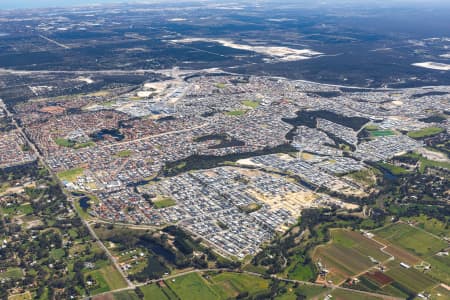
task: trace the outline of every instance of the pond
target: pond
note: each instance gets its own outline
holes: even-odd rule
[[[90,198],[88,197],[83,197],[79,199],[79,203],[80,207],[84,210],[87,210],[90,206]]]

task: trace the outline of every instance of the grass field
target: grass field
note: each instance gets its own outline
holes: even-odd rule
[[[450,163],[441,161],[436,161],[430,160],[421,155],[417,153],[409,153],[404,155],[403,156],[403,157],[407,157],[415,159],[419,161],[419,170],[422,174],[424,172],[426,168],[430,167],[439,168],[450,170]]]
[[[211,280],[214,284],[214,290],[219,294],[225,294],[228,296],[226,298],[230,297],[234,297],[238,294],[246,291],[250,294],[256,294],[260,292],[265,291],[269,286],[269,281],[259,277],[253,276],[247,274],[233,273],[221,273],[217,275],[211,276]]]
[[[67,147],[73,147],[75,145],[75,141],[74,143],[73,141],[62,138],[57,138],[56,137],[55,142],[58,146]]]
[[[374,168],[369,168],[350,173],[346,175],[357,182],[370,187],[375,185],[376,183],[377,176],[381,176],[381,172],[378,169]]]
[[[5,279],[10,278],[8,279],[16,280],[22,278],[24,275],[24,273],[22,269],[20,268],[9,268],[4,272],[0,273],[0,279]]]
[[[90,274],[97,283],[97,285],[94,290],[90,291],[93,295],[109,291],[126,287],[127,285],[125,281],[117,270],[112,266],[107,266],[100,269],[92,271],[86,274]]]
[[[165,294],[163,291],[163,288],[161,288],[156,284],[152,284],[148,285],[141,287],[141,289],[144,295],[144,299],[149,300],[165,300],[169,299]],[[169,288],[164,288],[167,289]]]
[[[4,207],[0,208],[1,211],[5,214],[12,215],[10,214],[23,215],[29,215],[33,213],[33,209],[30,203],[24,203],[26,204],[17,205],[13,205],[6,207]]]
[[[408,136],[415,139],[423,138],[435,135],[440,133],[444,131],[444,129],[437,127],[427,127],[429,128],[420,129],[422,130],[412,131],[408,132]]]
[[[285,275],[286,276],[291,279],[299,280],[304,281],[308,281],[312,279],[314,279],[314,271],[310,265],[304,265],[303,263],[303,259],[299,259],[296,261],[291,263],[291,266],[287,268]]]
[[[57,260],[61,260],[64,256],[65,252],[64,253],[64,249],[60,248],[59,249],[55,249],[51,250],[50,255],[53,259]]]
[[[440,285],[434,288],[430,291],[431,296],[431,300],[445,300],[450,299],[450,291]]]
[[[153,202],[154,207],[158,209],[172,206],[176,205],[176,201],[174,199],[166,197],[162,197],[162,198],[155,200]]]
[[[331,231],[332,243],[316,248],[314,255],[314,261],[321,261],[325,268],[329,269],[330,273],[327,277],[335,283],[362,272],[374,266],[374,264],[371,260],[370,257],[381,262],[386,260],[390,257],[379,250],[382,246],[376,242],[363,236],[361,233],[342,229],[336,229]]]
[[[404,218],[405,221],[410,221],[414,222],[416,227],[420,228],[435,235],[445,237],[449,237],[450,235],[450,227],[449,229],[447,223],[448,222],[444,223],[439,220],[432,218],[429,217],[425,215],[421,215],[417,217]]]
[[[74,142],[76,141],[69,140],[62,138],[56,138],[55,141],[56,144],[62,147],[78,149],[94,146],[95,146],[95,143],[91,141],[80,143]]]
[[[113,295],[114,299],[115,300],[139,300],[139,298],[135,292],[133,291],[124,291],[122,292],[116,293]],[[160,298],[163,299],[165,298]]]
[[[244,100],[243,102],[242,100],[242,103],[244,106],[252,108],[252,109],[256,109],[260,104],[259,102],[255,101],[248,100]]]
[[[117,157],[121,158],[125,158],[130,157],[133,153],[133,151],[131,150],[123,150],[118,152],[114,155]]]
[[[83,175],[84,171],[84,169],[82,168],[75,168],[60,172],[57,175],[60,180],[65,181],[72,182],[76,181],[79,176]]]
[[[390,242],[411,252],[421,257],[425,257],[435,253],[447,247],[447,243],[424,231],[403,223],[395,223],[374,231],[375,234]]]
[[[196,273],[193,273],[174,279],[174,281],[170,280],[166,281],[168,285],[181,299],[186,300],[204,300],[217,299],[218,295],[214,292],[200,275]]]
[[[235,111],[230,111],[226,112],[226,115],[231,116],[242,116],[247,112],[244,110],[233,110]]]
[[[297,293],[306,296],[307,300],[321,295],[324,296],[328,294],[331,290],[329,288],[325,288],[322,286],[310,286],[302,285],[296,288],[293,287],[293,285],[287,285],[286,288],[287,292],[283,294],[276,297],[275,296],[275,300],[297,300]],[[321,299],[324,297],[321,297],[317,299]]]
[[[409,172],[409,171],[401,167],[397,166],[387,163],[378,163],[379,166],[384,169],[388,171],[394,175],[401,175],[408,174]]]

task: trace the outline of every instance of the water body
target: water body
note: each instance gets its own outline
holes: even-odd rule
[[[120,133],[121,132],[117,129],[104,129],[100,131],[91,135],[94,141],[102,140],[103,139],[105,135],[109,135],[113,137],[116,141],[120,141],[124,139],[124,135]]]
[[[87,210],[90,206],[89,200],[90,201],[89,197],[83,197],[79,199],[79,203],[80,207],[84,210]]]

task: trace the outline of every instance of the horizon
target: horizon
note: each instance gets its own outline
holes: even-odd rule
[[[126,4],[141,3],[145,4],[156,3],[161,3],[200,2],[223,2],[220,0],[167,0],[88,0],[43,0],[39,1],[29,0],[4,0],[0,2],[0,10],[29,9],[44,8],[71,7],[95,5],[114,4]],[[431,6],[435,5],[442,6],[450,6],[450,3],[443,0],[393,0],[388,2],[380,0],[369,0],[362,3],[356,0],[341,0],[323,1],[319,3],[309,0],[298,1],[288,0],[283,1],[283,2],[271,0],[264,0],[259,2],[260,4],[264,3],[266,4],[275,3],[279,4],[288,3],[297,3],[300,5],[310,2],[320,6],[334,5],[338,3],[341,5],[349,5],[347,4],[368,6],[369,5],[378,5],[381,7],[403,5],[422,5]],[[254,3],[250,1],[238,0],[233,2],[243,3],[247,2]]]

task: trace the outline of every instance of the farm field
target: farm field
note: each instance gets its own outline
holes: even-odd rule
[[[443,241],[426,232],[409,225],[402,223],[395,223],[374,231],[375,234],[380,237],[421,257],[425,257],[433,254],[449,246]]]
[[[169,289],[166,287],[167,288],[160,287],[156,284],[152,284],[141,287],[141,291],[142,291],[146,300],[164,300],[169,299],[164,292],[163,289]]]
[[[346,290],[335,290],[330,294],[334,297],[331,299],[342,300],[381,300],[382,298],[364,294],[356,292],[354,292]]]
[[[330,244],[316,248],[314,255],[314,260],[321,262],[324,267],[331,272],[326,277],[335,283],[339,283],[335,280],[342,281],[349,277],[353,276],[371,268],[375,265],[371,258],[378,261],[384,261],[391,257],[380,251],[381,245],[376,242],[365,237],[361,233],[340,229],[336,229],[331,232],[332,240]]]
[[[435,286],[438,282],[426,274],[411,267],[411,268],[407,269],[403,267],[398,264],[394,267],[390,268],[386,273],[386,274],[402,286],[408,290],[416,294],[424,291]]]

